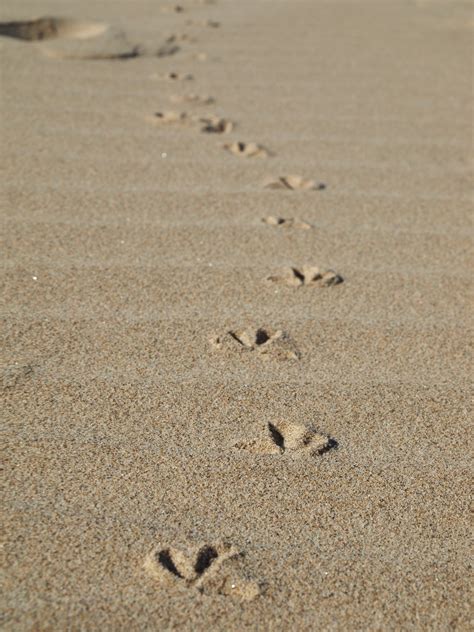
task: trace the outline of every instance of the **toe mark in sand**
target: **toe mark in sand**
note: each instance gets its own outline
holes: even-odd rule
[[[156,547],[145,560],[145,567],[149,573],[161,580],[173,579],[182,580],[189,586],[198,586],[202,583],[204,576],[212,570],[217,570],[226,559],[231,559],[239,555],[235,548],[226,543],[214,545],[203,545],[198,547],[191,545],[184,550],[176,549],[172,547]]]
[[[290,190],[322,190],[326,188],[326,185],[313,180],[307,179],[297,175],[289,175],[287,176],[282,176],[268,180],[264,184],[265,188],[271,189]]]
[[[183,578],[183,576],[176,567],[169,550],[162,550],[157,553],[157,559],[159,563],[165,569],[179,578]]]
[[[284,437],[276,427],[276,426],[271,423],[268,423],[268,427],[271,439],[274,443],[280,450],[284,450]]]
[[[234,142],[235,143],[230,143],[223,146],[226,150],[234,155],[241,157],[267,157],[271,154],[266,148],[256,143]]]
[[[212,546],[208,546],[206,545],[199,550],[194,568],[197,575],[200,576],[209,568],[213,561],[219,557],[217,550]]]
[[[34,367],[30,364],[23,365],[17,364],[2,367],[1,374],[1,381],[2,389],[5,390],[15,387],[24,383],[28,379],[32,377],[34,372]]]
[[[330,450],[338,447],[337,441],[329,436],[317,431],[312,425],[285,421],[280,421],[267,424],[267,433],[262,433],[262,437],[249,441],[236,443],[235,448],[251,452],[257,454],[278,454],[282,455],[288,452],[295,456],[300,456],[304,455],[317,456],[324,454]]]
[[[343,278],[338,274],[332,270],[323,270],[316,266],[303,266],[300,268],[292,267],[284,269],[281,274],[268,276],[267,280],[271,282],[283,284],[293,287],[309,286],[312,287],[329,287],[343,283]]]

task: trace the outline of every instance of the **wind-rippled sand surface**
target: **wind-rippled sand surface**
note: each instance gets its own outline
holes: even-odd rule
[[[471,194],[472,4],[459,1],[322,2],[314,0],[185,2],[180,6],[150,0],[7,2],[0,9],[2,73],[4,355],[2,377],[7,426],[4,624],[5,630],[469,630],[470,572],[468,553],[470,336],[472,325]]]

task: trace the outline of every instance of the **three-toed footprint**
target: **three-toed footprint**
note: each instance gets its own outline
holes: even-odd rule
[[[188,103],[196,105],[209,105],[215,103],[215,99],[211,96],[195,94],[194,92],[189,94],[179,95],[171,95],[169,98],[171,102],[176,103]]]
[[[168,6],[164,6],[159,10],[163,13],[181,13],[185,11],[185,8],[181,5],[172,5]]]
[[[326,188],[326,184],[319,183],[315,180],[310,179],[306,179],[298,175],[290,175],[286,176],[280,176],[276,178],[269,178],[264,183],[265,188],[271,189],[294,190],[322,190]]]
[[[170,82],[179,81],[189,81],[194,79],[193,75],[189,73],[180,73],[172,71],[161,75],[155,74],[151,75],[152,79],[163,81],[172,81]]]
[[[223,146],[226,150],[234,155],[241,157],[268,157],[271,153],[264,147],[256,143],[252,142],[247,143],[243,142],[234,142],[232,143],[224,144]]]
[[[200,121],[203,125],[201,128],[201,131],[207,133],[228,133],[232,131],[234,127],[234,123],[232,121],[216,116],[211,116],[209,117],[201,118]]]
[[[343,283],[343,278],[338,274],[332,270],[324,270],[316,266],[304,265],[300,268],[292,267],[284,268],[280,274],[267,276],[265,280],[275,283],[284,284],[293,287],[309,286],[314,287],[328,287]]]
[[[186,24],[190,26],[201,26],[211,28],[219,28],[220,26],[220,22],[213,20],[208,19],[206,20],[187,20]]]
[[[269,422],[262,431],[262,436],[253,440],[240,442],[234,445],[235,448],[259,454],[270,454],[281,455],[289,453],[293,456],[301,456],[305,455],[316,456],[321,455],[333,448],[337,447],[337,441],[329,436],[318,431],[310,424],[300,423],[283,420],[284,421]]]
[[[166,111],[159,111],[148,117],[147,118],[148,121],[157,125],[176,124],[182,124],[189,123],[190,119],[186,112]]]
[[[159,47],[156,52],[156,56],[161,58],[162,57],[166,57],[171,56],[177,53],[181,50],[179,46],[177,44],[171,43],[166,42],[166,43]]]
[[[295,360],[299,359],[301,355],[295,343],[287,333],[281,330],[272,330],[265,328],[256,328],[258,329],[236,330],[230,330],[221,335],[215,337],[211,339],[211,343],[214,348],[225,351],[241,353],[254,352],[259,354],[271,356],[276,359],[285,359]]]
[[[195,37],[189,34],[184,32],[185,33],[175,33],[168,36],[165,41],[170,44],[179,42],[183,42],[194,43],[197,41]]]
[[[292,228],[303,229],[307,230],[312,228],[311,224],[303,220],[296,218],[286,218],[275,216],[266,216],[268,217],[262,218],[262,222],[270,226],[278,227],[283,228]]]
[[[150,553],[145,560],[144,567],[148,574],[161,583],[171,585],[180,583],[188,587],[196,589],[204,593],[214,593],[234,597],[241,600],[252,600],[261,593],[260,585],[247,577],[243,565],[245,554],[227,542],[220,542],[216,544],[206,544],[196,545],[190,542],[181,549],[166,545],[158,545]]]
[[[204,118],[183,112],[173,111],[159,111],[151,115],[146,117],[149,122],[161,125],[178,124],[197,125],[201,126],[201,132],[211,133],[225,134],[230,132],[233,128],[233,122],[217,117]],[[260,147],[257,151],[263,151]]]

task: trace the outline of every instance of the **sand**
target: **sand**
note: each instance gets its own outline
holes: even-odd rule
[[[472,324],[471,209],[472,4],[458,1],[219,0],[213,3],[184,0],[181,6],[153,0],[5,1],[0,9],[2,74],[3,328],[2,389],[6,426],[3,623],[4,630],[468,630],[470,626],[469,505],[469,406],[471,359],[467,348]]]

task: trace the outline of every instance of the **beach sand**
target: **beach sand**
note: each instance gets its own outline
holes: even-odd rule
[[[469,630],[469,423],[472,309],[471,210],[472,3],[414,1],[221,0],[211,3],[184,0],[181,6],[153,0],[5,1],[1,7],[3,212],[3,392],[6,427],[3,626],[5,630]]]

